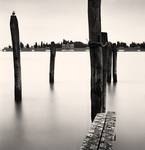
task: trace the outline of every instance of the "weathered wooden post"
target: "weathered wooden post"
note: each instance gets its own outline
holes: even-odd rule
[[[55,62],[56,48],[55,43],[53,42],[51,42],[50,49],[50,66],[49,79],[50,84],[53,84],[54,82],[54,74]]]
[[[100,113],[102,108],[101,107],[102,89],[103,81],[103,77],[102,58],[102,52],[101,41],[102,43],[101,36],[101,0],[88,0],[88,12],[89,30],[89,42],[90,52],[91,70],[91,120],[93,121],[97,113]]]
[[[15,15],[15,12],[13,12],[10,19],[10,27],[12,40],[13,52],[14,68],[14,76],[15,80],[14,78],[15,82],[14,80],[15,84],[14,82],[15,86],[15,100],[16,102],[20,102],[22,100],[22,96],[21,81],[21,71],[20,56],[20,49],[19,34],[19,30],[17,18]]]
[[[113,57],[113,82],[116,83],[117,81],[117,47],[115,43],[112,45]]]
[[[108,45],[108,59],[107,72],[107,82],[110,83],[111,83],[111,74],[112,70],[111,72],[112,66],[112,43],[109,42]]]
[[[103,59],[103,88],[102,101],[102,105],[101,103],[102,108],[102,112],[105,112],[106,110],[106,89],[107,75],[107,71],[108,57],[108,40],[107,33],[106,32],[102,32],[102,41],[103,45],[102,49]]]

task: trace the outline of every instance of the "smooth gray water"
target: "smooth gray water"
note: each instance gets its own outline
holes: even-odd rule
[[[13,85],[13,71],[12,52],[7,53],[0,53],[0,71],[1,69],[0,78],[0,150],[79,150],[83,139],[87,132],[90,124],[90,71],[89,52],[59,52],[56,57],[55,80],[54,87],[50,87],[48,82],[49,62],[49,53],[22,53],[22,70],[23,92],[23,102],[21,106],[16,106],[14,102]],[[117,115],[117,126],[116,130],[117,136],[117,140],[114,145],[116,150],[145,150],[145,145],[144,141],[145,137],[145,90],[145,69],[143,68],[145,65],[145,53],[136,53],[120,52],[118,55],[118,82],[116,86],[112,84],[107,87],[107,109],[110,110],[116,111]]]
[[[145,62],[145,53],[143,52],[121,52],[123,53],[119,53],[118,64],[118,69],[119,81],[116,87],[110,86],[112,87],[108,87],[108,108],[116,111],[117,113],[117,129],[116,127],[117,140],[115,144],[115,150],[145,150],[145,97],[145,68],[144,70]]]

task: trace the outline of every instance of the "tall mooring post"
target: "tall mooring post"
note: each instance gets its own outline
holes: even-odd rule
[[[54,82],[54,74],[55,62],[56,50],[56,46],[54,42],[51,42],[50,49],[50,67],[49,76],[49,80],[50,84],[53,84]]]
[[[115,43],[112,45],[113,57],[113,82],[116,83],[117,81],[117,47]]]
[[[102,87],[103,83],[103,69],[102,56],[102,52],[101,41],[102,43],[101,36],[101,0],[88,0],[88,12],[89,30],[89,42],[90,52],[91,70],[91,120],[93,121],[97,113],[100,113],[102,108],[101,107],[102,91],[103,91]]]
[[[108,58],[107,71],[107,82],[110,83],[111,83],[111,79],[112,75],[111,76],[112,72],[112,43],[109,42],[108,45]]]
[[[115,43],[111,44],[113,43],[109,43],[108,46],[108,52],[109,50],[108,55],[108,60],[107,75],[107,82],[110,83],[111,83],[112,78],[113,76],[113,82],[116,83],[117,81],[117,47]],[[112,69],[113,67],[113,71]]]
[[[21,71],[20,56],[20,47],[19,34],[19,30],[17,18],[15,14],[15,12],[13,12],[10,19],[10,27],[12,40],[13,52],[14,69],[14,76],[15,92],[15,101],[17,102],[21,102],[22,98],[21,80]]]
[[[108,37],[106,32],[102,32],[102,47],[103,45],[102,49],[103,61],[103,91],[102,98],[102,102],[101,107],[102,105],[102,111],[100,112],[105,112],[106,110],[106,89],[107,75],[107,71],[108,57]]]

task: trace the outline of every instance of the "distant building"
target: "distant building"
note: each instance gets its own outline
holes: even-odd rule
[[[62,49],[74,49],[74,43],[72,42],[65,42],[67,43],[62,43]]]
[[[3,52],[8,51],[12,51],[12,48],[10,47],[4,47],[2,50]]]

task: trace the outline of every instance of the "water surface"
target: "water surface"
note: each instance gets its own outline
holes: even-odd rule
[[[1,71],[0,78],[0,150],[69,150],[78,150],[82,143],[82,141],[88,130],[90,123],[90,67],[89,52],[58,52],[56,55],[55,80],[54,87],[50,87],[48,80],[49,66],[49,52],[35,53],[23,52],[21,57],[22,63],[23,100],[22,105],[15,105],[14,101],[13,86],[13,60],[11,52],[0,53],[0,67]],[[144,117],[145,113],[145,69],[142,67],[145,66],[145,53],[141,52],[139,53],[119,52],[118,57],[118,82],[115,87],[113,84],[107,87],[107,110],[116,111],[117,115],[117,126],[116,128],[117,140],[114,144],[116,150],[144,150],[145,146],[144,142],[145,136],[145,121]]]

